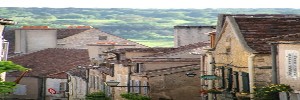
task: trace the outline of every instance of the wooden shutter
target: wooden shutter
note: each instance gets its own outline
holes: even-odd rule
[[[243,87],[243,91],[245,92],[249,92],[250,91],[249,80],[249,74],[244,72],[242,72],[241,77],[242,75]]]
[[[228,68],[227,71],[227,89],[225,90],[230,91],[232,90],[232,68]]]
[[[221,84],[221,88],[225,88],[225,67],[221,67],[221,75],[222,79],[221,82],[222,80]]]
[[[234,88],[235,92],[239,92],[239,76],[238,78],[239,74],[239,73],[235,71],[234,70],[233,74]]]
[[[130,85],[132,86],[136,86],[134,84],[134,80],[130,80]],[[134,93],[134,87],[131,87],[130,90],[130,92]]]

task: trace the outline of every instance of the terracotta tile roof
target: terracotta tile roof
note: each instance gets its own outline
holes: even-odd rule
[[[39,51],[28,54],[23,55],[10,58],[9,59],[9,60],[28,68],[29,68],[33,70],[26,74],[26,76],[35,77],[48,77],[47,75],[53,75],[49,77],[62,78],[66,78],[67,75],[65,73],[63,74],[59,74],[61,73],[78,66],[79,65],[89,65],[90,63],[88,54],[88,50],[84,49],[66,49],[51,48]],[[8,76],[16,76],[21,75],[17,72],[8,73]]]
[[[238,16],[234,16],[236,23],[237,23],[241,33],[242,33],[249,47],[259,53],[270,53],[270,46],[267,42],[269,41],[264,41],[265,38],[270,38],[279,36],[284,35],[293,34],[299,32],[300,32],[300,16],[282,16],[284,17],[278,16],[273,17],[267,16],[268,17],[260,16],[256,17],[256,16],[247,17],[241,16],[243,17]]]
[[[83,32],[87,30],[89,30],[89,28],[79,29],[81,28],[78,29],[74,28],[76,29],[69,28],[71,29],[57,29],[57,39],[62,39],[67,37],[70,36]]]
[[[177,48],[124,48],[120,49],[116,49],[108,51],[108,53],[118,53],[133,52],[147,52],[160,53],[164,53],[171,50],[175,50]]]
[[[137,76],[148,77],[155,77],[160,76],[173,74],[178,73],[192,71],[196,71],[200,69],[200,66],[197,64],[188,64],[190,65],[177,66],[175,67],[165,68],[153,70],[149,70],[142,72],[143,73],[137,75]],[[134,73],[133,75],[135,75]]]
[[[135,58],[131,58],[130,61],[133,62],[197,62],[198,64],[199,60],[200,59],[194,58],[164,58],[150,57],[137,57]]]
[[[211,44],[208,42],[199,42],[197,43],[191,44],[183,46],[177,47],[179,48],[172,49],[168,49],[168,51],[164,51],[164,53],[159,53],[147,56],[143,56],[146,57],[157,57],[166,55],[173,54],[179,52],[180,52],[188,50],[187,52],[190,52],[190,50],[202,47],[208,46]]]

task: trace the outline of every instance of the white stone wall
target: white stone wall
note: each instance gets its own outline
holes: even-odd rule
[[[41,50],[48,48],[55,48],[57,43],[57,30],[15,30],[15,52],[18,53],[28,53],[36,51]]]
[[[177,47],[186,45],[195,43],[203,41],[208,41],[209,39],[209,38],[208,34],[204,34],[215,30],[212,26],[206,26],[208,27],[202,26],[175,26],[174,29],[174,46]]]

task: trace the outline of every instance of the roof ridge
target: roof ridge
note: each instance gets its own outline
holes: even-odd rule
[[[144,56],[142,57],[153,57],[162,56],[174,53],[183,51],[196,48],[207,46],[209,43],[206,43],[206,41],[200,41],[202,42],[192,43],[194,44],[189,44],[175,48],[174,50],[169,50],[170,52],[161,53],[157,53],[152,55]],[[192,48],[187,48],[189,47],[194,47]],[[198,45],[201,44],[201,46]]]
[[[127,41],[133,42],[140,45],[147,47],[150,47],[145,45],[144,45],[134,41],[127,39],[124,38],[110,33],[103,31],[99,29],[95,29],[98,30],[99,30],[99,31],[110,35],[115,36],[122,39],[129,40]]]

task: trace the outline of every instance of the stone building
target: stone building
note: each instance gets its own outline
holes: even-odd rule
[[[120,95],[122,93],[131,92],[138,93],[143,95],[150,96],[153,100],[166,99],[180,100],[185,99],[194,100],[198,100],[199,96],[198,92],[200,88],[200,80],[196,77],[187,77],[185,74],[189,72],[192,72],[199,75],[199,68],[200,55],[191,55],[190,53],[196,49],[204,47],[208,45],[207,43],[200,42],[198,43],[192,44],[175,48],[143,48],[137,49],[132,48],[118,49],[110,51],[108,52],[115,54],[116,59],[109,62],[114,62],[114,76],[107,76],[105,81],[114,80],[120,82],[120,86],[128,86],[127,88],[113,87],[111,91],[113,91],[113,96],[115,100],[121,100]],[[148,87],[131,87],[129,86],[150,86]]]
[[[31,69],[23,78],[19,83],[15,91],[9,98],[27,100],[52,100],[54,99],[67,100],[69,96],[73,96],[73,94],[68,94],[67,81],[75,81],[71,79],[68,80],[66,72],[70,70],[76,70],[78,65],[87,66],[91,63],[88,56],[88,51],[85,49],[74,49],[52,48],[47,48],[49,49],[42,50],[35,52],[23,55],[11,57],[9,60],[15,63]],[[7,81],[13,81],[17,79],[21,74],[20,72],[9,72],[6,77]],[[81,91],[85,92],[84,90]]]
[[[226,90],[228,94],[234,92],[238,97],[241,92],[254,93],[253,86],[258,87],[265,86],[271,83],[271,61],[272,63],[271,54],[271,46],[265,38],[274,38],[280,35],[287,35],[293,33],[299,32],[299,16],[293,15],[242,15],[224,15],[220,15],[219,20],[217,31],[216,35],[216,42],[211,50],[214,61],[209,63],[216,67],[211,75],[216,75],[223,78],[216,81],[214,87],[219,88]],[[233,98],[226,95],[222,97]],[[254,96],[250,94],[251,97]]]
[[[205,33],[210,32],[215,30],[215,26],[174,26],[174,47],[177,47],[186,45],[200,42],[207,41],[209,40],[209,36]]]
[[[86,49],[88,48],[87,44],[93,44],[103,42],[112,42],[129,44],[134,45],[138,48],[143,47],[147,47],[145,46],[137,43],[117,36],[103,32],[97,29],[95,29],[89,26],[75,27],[63,28],[59,29],[55,28],[50,28],[47,26],[23,26],[22,28],[10,30],[6,31],[4,38],[11,42],[10,51],[10,55],[17,54],[23,54],[30,53],[36,51],[42,50],[48,48],[69,48]]]

